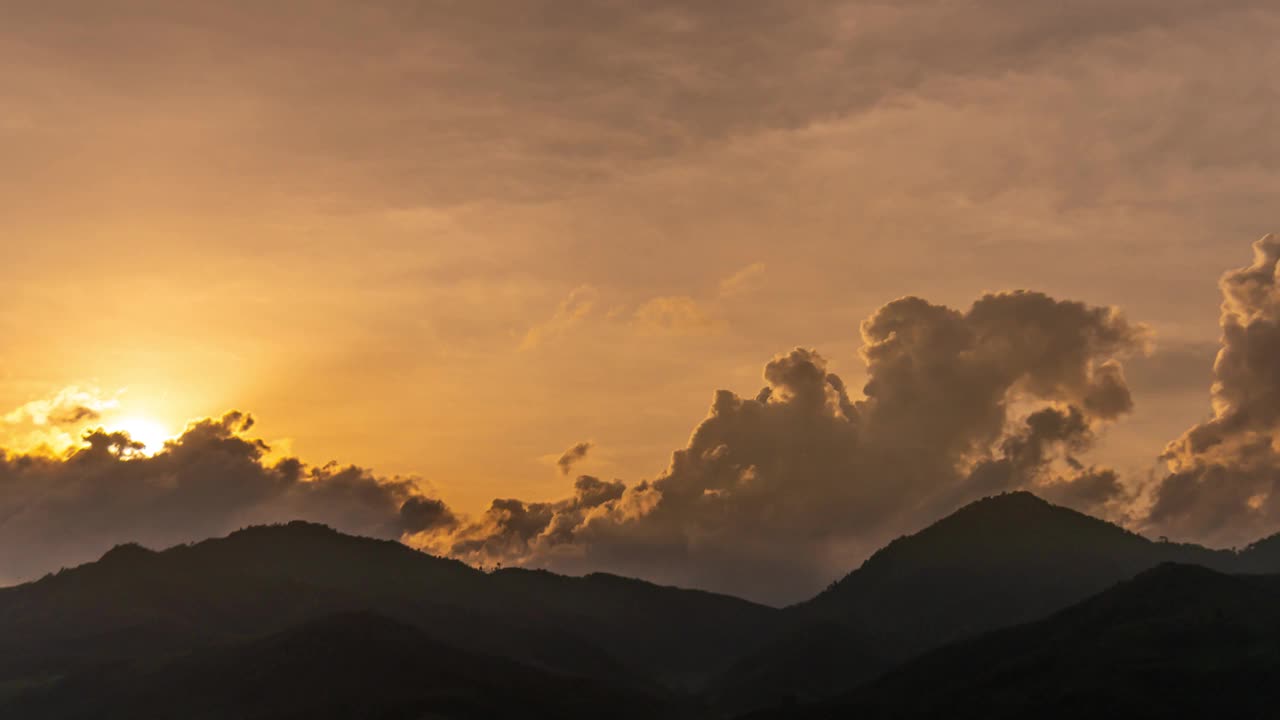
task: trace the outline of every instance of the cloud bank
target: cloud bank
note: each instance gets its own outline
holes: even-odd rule
[[[776,601],[819,587],[881,541],[980,495],[1016,488],[1035,489],[1098,512],[1125,494],[1114,472],[1085,466],[1073,457],[1091,446],[1097,428],[1129,411],[1132,403],[1119,360],[1144,348],[1148,332],[1114,309],[1056,300],[1036,292],[988,293],[963,312],[909,296],[884,306],[861,326],[868,381],[856,400],[818,352],[802,347],[776,357],[764,368],[765,387],[753,398],[717,391],[708,415],[658,478],[628,486],[587,476],[577,478],[572,498],[554,503],[499,499],[476,521],[418,535],[413,541],[477,564],[528,564],[572,572],[597,568]]]
[[[161,546],[217,534],[248,524],[304,517],[350,532],[386,537],[481,565],[528,565],[568,572],[603,570],[778,602],[799,599],[838,576],[882,543],[983,495],[1019,488],[1147,531],[1224,545],[1255,539],[1280,526],[1280,241],[1271,235],[1254,243],[1255,261],[1222,277],[1221,347],[1213,367],[1212,414],[1169,444],[1161,456],[1168,473],[1149,482],[1085,460],[1103,430],[1134,408],[1123,361],[1148,353],[1152,333],[1117,310],[1026,291],[986,293],[963,311],[908,296],[885,304],[860,325],[866,384],[853,393],[816,350],[800,347],[774,357],[763,369],[764,387],[752,397],[717,390],[707,415],[657,478],[631,483],[579,474],[565,498],[553,501],[498,498],[478,517],[462,517],[412,479],[384,478],[356,466],[309,466],[294,457],[268,462],[266,444],[249,436],[253,420],[240,412],[198,422],[152,457],[125,434],[96,430],[68,454],[9,453],[0,458],[0,575],[13,581],[86,559],[125,539]],[[58,424],[60,418],[89,419],[73,392],[8,413],[6,422]],[[567,476],[592,448],[586,441],[566,449],[556,465]]]
[[[300,517],[325,523],[349,532],[388,538],[449,526],[456,521],[444,503],[425,495],[412,479],[382,478],[356,466],[309,466],[293,457],[267,463],[265,443],[247,437],[253,423],[251,416],[233,411],[220,418],[196,422],[162,451],[148,457],[126,434],[94,430],[85,437],[85,445],[63,456],[40,454],[0,454],[0,581],[14,582],[95,558],[114,544],[131,540],[157,548],[225,533],[245,525]]]

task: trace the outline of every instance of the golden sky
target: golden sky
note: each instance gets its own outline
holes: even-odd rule
[[[577,442],[592,444],[571,471],[629,485],[663,476],[720,389],[755,398],[766,362],[797,347],[815,348],[857,401],[866,375],[859,324],[894,299],[912,295],[963,311],[986,292],[1027,288],[1097,307],[1117,306],[1145,337],[1121,348],[1134,410],[1112,419],[1088,459],[1117,468],[1132,488],[1165,471],[1163,446],[1210,415],[1211,362],[1219,347],[1219,275],[1249,263],[1248,243],[1276,228],[1276,188],[1280,188],[1280,8],[1260,0],[921,1],[655,2],[501,1],[231,2],[0,0],[0,415],[11,414],[0,443],[19,453],[58,428],[19,408],[87,397],[98,416],[62,431],[70,438],[92,424],[178,434],[188,421],[239,409],[257,418],[251,434],[314,465],[355,463],[384,478],[407,477],[460,516],[480,517],[496,497],[555,502],[574,492],[556,460]],[[832,568],[862,559],[873,536],[831,540]],[[679,581],[753,592],[692,570]]]

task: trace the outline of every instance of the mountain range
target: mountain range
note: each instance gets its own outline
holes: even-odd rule
[[[571,577],[522,568],[482,571],[392,542],[344,535],[324,526],[301,522],[248,528],[224,537],[156,552],[131,544],[110,549],[100,560],[0,591],[0,718],[251,718],[690,717],[960,717],[1039,716],[1112,704],[1141,710],[1192,704],[1173,695],[1156,698],[1163,678],[1180,678],[1180,692],[1193,695],[1216,684],[1236,689],[1242,712],[1267,696],[1247,689],[1274,666],[1280,630],[1279,579],[1280,537],[1268,538],[1237,552],[1153,540],[1021,492],[976,501],[913,535],[893,541],[815,598],[781,610],[714,593],[674,588],[606,574]]]
[[[1274,680],[1280,670],[1280,575],[1229,575],[1195,565],[1165,563],[1042,620],[991,632],[934,650],[834,699],[804,707],[780,708],[751,715],[757,720],[789,718],[881,718],[934,717],[986,719],[1108,717],[1145,718],[1196,717],[1273,718],[1280,691]]]

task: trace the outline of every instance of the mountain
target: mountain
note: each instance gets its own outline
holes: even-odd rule
[[[1036,622],[993,632],[936,650],[839,699],[822,705],[758,714],[756,718],[1072,718],[1084,715],[1135,718],[1200,717],[1273,717],[1280,694],[1275,678],[1280,671],[1280,576],[1233,576],[1192,565],[1164,564],[1076,605]]]
[[[1013,492],[978,500],[915,534],[895,540],[815,598],[787,609],[782,630],[753,656],[742,659],[715,682],[717,696],[743,699],[747,687],[758,706],[793,700],[812,700],[844,691],[926,650],[989,630],[1041,618],[1163,562],[1193,563],[1231,571],[1243,561],[1235,552],[1209,550],[1199,546],[1152,541],[1110,523],[1047,502],[1029,493]],[[833,642],[832,627],[841,628],[843,642]],[[1253,556],[1259,568],[1268,564],[1260,552]],[[749,708],[731,703],[730,708],[741,711]],[[1280,561],[1269,568],[1280,572]]]
[[[218,719],[259,720],[377,718],[383,719],[528,717],[533,718],[628,718],[679,717],[679,709],[655,697],[543,671],[508,660],[467,653],[439,643],[417,628],[372,613],[346,613],[325,617],[255,641],[199,651],[167,663],[132,663],[84,676],[41,692],[29,693],[7,709],[8,716],[31,720]]]
[[[792,609],[800,617],[842,620],[874,631],[897,655],[909,655],[960,637],[1043,616],[1163,562],[1182,562],[1233,570],[1238,560],[1234,552],[1209,550],[1199,546],[1152,541],[1106,521],[1051,504],[1028,492],[1014,492],[978,500],[915,534],[891,542],[854,571],[811,600]]]
[[[112,663],[168,657],[200,648],[249,640],[342,611],[373,611],[422,629],[437,641],[472,652],[509,658],[537,668],[641,687],[690,683],[722,668],[756,642],[757,634],[771,631],[779,611],[723,595],[664,587],[603,575],[569,578],[525,571],[480,572],[461,563],[424,554],[398,543],[346,536],[323,526],[297,522],[246,529],[221,538],[155,552],[131,544],[114,548],[98,561],[0,592],[0,686],[46,676],[64,676]]]
[[[779,611],[714,593],[668,587],[605,573],[595,573],[582,577],[561,576],[547,571],[511,568],[495,571],[488,577],[505,597],[535,598],[542,611],[573,619],[575,631],[585,637],[600,639],[606,648],[635,667],[646,668],[663,686],[690,691],[700,689],[712,672],[719,672],[732,660],[770,634],[782,615]]]
[[[893,661],[882,654],[876,639],[843,623],[828,621],[805,621],[777,632],[764,643],[738,660],[710,683],[704,694],[708,703],[720,716],[729,717],[760,709],[829,697],[876,676],[892,665]]]
[[[501,660],[528,672],[575,679],[596,692],[627,693],[673,708],[672,698],[697,698],[710,716],[725,717],[790,702],[801,706],[872,686],[886,673],[941,646],[1050,615],[1165,562],[1192,564],[1225,572],[1280,573],[1280,535],[1235,552],[1149,540],[1114,525],[1046,502],[1027,493],[1010,493],[975,502],[913,535],[895,540],[816,598],[780,611],[718,594],[673,588],[601,573],[573,578],[537,570],[509,569],[487,573],[392,542],[347,536],[326,527],[302,522],[249,528],[227,536],[157,552],[134,545],[116,546],[98,561],[0,591],[0,716],[8,717],[6,704],[96,688],[94,678],[118,677],[121,688],[150,673],[175,672],[228,650],[271,656],[260,640],[314,632],[323,618],[376,616],[409,629],[441,654]]]

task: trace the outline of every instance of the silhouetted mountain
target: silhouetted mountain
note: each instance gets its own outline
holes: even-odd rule
[[[712,672],[721,672],[728,662],[756,644],[778,624],[781,612],[733,598],[702,591],[673,588],[603,573],[595,573],[582,577],[568,577],[541,570],[500,569],[488,576],[506,597],[536,598],[539,606],[559,617],[573,617],[576,631],[588,638],[609,638],[602,644],[634,666],[647,669],[660,683],[673,688],[698,689]]]
[[[488,575],[458,562],[430,556],[397,543],[347,536],[320,525],[293,523],[281,526],[255,527],[222,538],[154,553],[134,545],[114,548],[99,561],[0,592],[0,683],[50,674],[62,675],[107,662],[162,657],[209,645],[246,640],[340,611],[373,610],[421,628],[439,641],[474,652],[507,657],[536,667],[645,687],[657,680],[686,681],[722,668],[772,627],[778,611],[734,598],[597,575],[579,579],[509,570]]]
[[[440,644],[416,628],[371,613],[351,613],[323,618],[269,637],[236,646],[207,649],[165,664],[133,663],[82,676],[42,692],[31,693],[7,709],[8,716],[30,720],[199,719],[278,720],[465,718],[525,717],[532,718],[646,718],[677,715],[679,710],[652,697],[530,668],[508,660],[466,653]]]
[[[837,701],[809,708],[792,708],[756,716],[760,718],[816,718],[839,717],[880,718],[1074,718],[1089,715],[1132,718],[1203,717],[1273,718],[1280,691],[1275,679],[1280,671],[1280,576],[1231,576],[1193,565],[1165,564],[1046,619],[953,644],[929,653]]]
[[[825,592],[794,609],[798,615],[843,620],[871,629],[902,654],[911,654],[956,638],[1043,616],[1163,562],[1177,561],[1232,570],[1237,560],[1234,552],[1209,550],[1199,546],[1152,541],[1103,520],[1051,504],[1027,492],[1014,492],[979,500],[911,536],[895,540]]]
[[[717,681],[719,696],[733,696],[732,688],[750,686],[759,698],[811,700],[846,690],[904,660],[955,639],[1043,617],[1162,562],[1179,561],[1232,570],[1239,561],[1235,553],[1166,542],[1154,542],[1112,524],[1045,501],[1027,492],[1015,492],[987,498],[973,503],[913,535],[897,539],[873,555],[862,566],[813,599],[787,609],[783,635],[814,640],[779,640],[764,646]],[[850,640],[844,651],[830,641],[832,625],[843,626]]]
[[[1257,541],[1239,551],[1237,560],[1234,567],[1237,572],[1261,574],[1280,572],[1280,534],[1275,534]]]
[[[757,709],[829,697],[853,687],[862,681],[877,675],[891,665],[892,661],[880,654],[876,640],[842,623],[829,621],[801,622],[778,632],[765,643],[739,660],[713,681],[704,693],[709,706],[723,716],[731,716]]]
[[[979,500],[916,534],[895,540],[818,597],[782,611],[711,593],[665,587],[605,574],[570,578],[543,571],[509,569],[486,573],[391,542],[348,536],[308,522],[249,528],[222,538],[156,552],[132,544],[113,548],[98,561],[0,592],[0,717],[9,717],[5,702],[44,702],[49,711],[74,711],[68,699],[105,692],[102,678],[116,678],[114,688],[143,687],[145,678],[164,672],[168,683],[202,693],[186,670],[231,654],[248,666],[275,656],[287,676],[294,661],[283,638],[329,638],[325,617],[383,618],[367,623],[401,623],[436,654],[503,662],[523,672],[578,679],[589,691],[651,699],[697,693],[716,716],[835,697],[880,678],[890,669],[945,644],[1049,615],[1166,561],[1193,563],[1224,571],[1280,572],[1280,536],[1260,541],[1239,552],[1152,541],[1105,522],[1043,501],[1025,492]],[[110,695],[112,703],[167,699],[138,691],[139,695]],[[481,688],[481,679],[471,678],[465,688]]]

